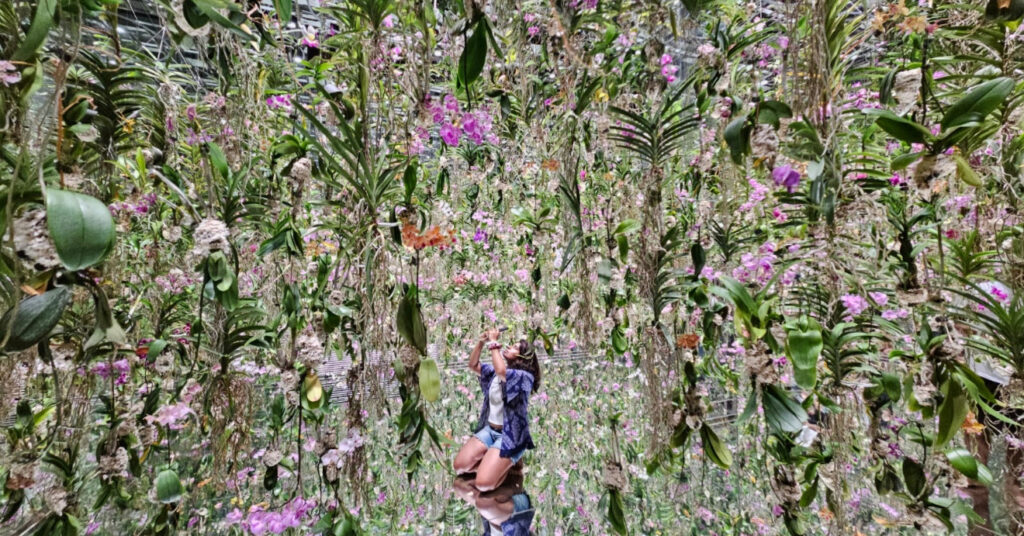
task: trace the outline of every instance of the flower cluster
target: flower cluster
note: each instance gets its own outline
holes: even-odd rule
[[[279,512],[266,510],[262,505],[253,505],[246,516],[237,508],[227,515],[226,520],[231,525],[239,524],[248,534],[255,536],[262,536],[266,534],[282,534],[291,529],[301,528],[304,524],[304,518],[316,505],[315,501],[297,497],[284,505]]]
[[[266,99],[266,105],[271,109],[281,109],[285,111],[291,111],[293,106],[291,101],[292,95],[288,94],[272,95]]]
[[[21,75],[16,66],[12,62],[4,60],[0,60],[0,83],[7,87],[17,83],[21,80]]]
[[[493,122],[490,112],[485,108],[479,108],[471,112],[462,112],[457,98],[449,93],[444,96],[441,102],[431,101],[429,96],[427,97],[426,108],[435,124],[440,125],[439,134],[444,143],[450,146],[458,146],[463,134],[476,145],[481,145],[485,143],[499,144],[496,134],[492,132]]]
[[[434,226],[430,228],[424,233],[420,234],[414,224],[407,223],[402,226],[401,232],[403,244],[418,251],[428,247],[436,247],[443,248],[454,243],[456,241],[454,229],[450,229],[446,232],[442,231],[439,226]]]

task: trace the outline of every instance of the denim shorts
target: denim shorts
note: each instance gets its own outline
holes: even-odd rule
[[[474,435],[489,448],[495,448],[500,449],[503,435],[502,432],[494,429],[489,425],[486,425]],[[517,463],[522,458],[526,450],[525,448],[516,455],[510,458],[513,464]]]

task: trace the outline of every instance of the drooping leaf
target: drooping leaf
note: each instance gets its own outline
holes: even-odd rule
[[[291,20],[292,8],[292,0],[274,0],[274,5],[277,12],[278,18],[282,23],[287,24]]]
[[[776,385],[767,385],[763,391],[762,401],[765,417],[771,431],[775,433],[785,432],[792,433],[800,431],[807,419],[807,414],[803,407],[789,396],[782,388]]]
[[[925,490],[927,483],[924,471],[923,466],[919,463],[910,458],[904,457],[902,465],[902,470],[906,486],[909,493],[915,498],[919,498]]]
[[[948,386],[948,391],[939,408],[939,427],[935,438],[934,447],[940,447],[949,441],[958,432],[968,413],[968,400],[958,381],[949,381]]]
[[[322,384],[317,375],[313,372],[309,372],[304,379],[302,389],[303,398],[305,402],[303,405],[311,409],[317,409],[323,405],[323,396],[324,392]]]
[[[53,19],[58,0],[39,0],[31,24],[24,38],[10,59],[19,62],[26,62],[33,58],[44,43],[47,36],[53,25]]]
[[[804,315],[797,322],[786,325],[787,338],[786,347],[794,368],[794,378],[799,386],[806,389],[813,389],[816,383],[817,362],[823,348],[823,340],[820,324],[814,319]]]
[[[47,223],[59,257],[65,268],[72,271],[80,270],[91,267],[103,261],[113,248],[115,240],[115,226],[108,207],[94,197],[76,192],[51,189],[46,192]]]
[[[183,488],[180,479],[175,471],[168,469],[160,472],[156,479],[156,491],[158,500],[164,504],[171,504],[179,501],[183,493]]]
[[[943,130],[948,130],[956,127],[980,122],[1000,105],[1013,90],[1015,85],[1013,79],[1006,77],[999,77],[981,84],[973,89],[946,110],[941,123]]]
[[[930,135],[930,131],[925,127],[911,120],[899,116],[892,112],[887,110],[874,109],[864,112],[876,116],[876,123],[887,133],[899,140],[909,143],[924,143]]]
[[[0,323],[0,330],[10,330],[10,334],[4,349],[8,351],[19,351],[27,349],[36,344],[49,334],[57,324],[65,309],[71,300],[71,294],[67,287],[61,286],[22,300],[17,307],[16,315],[11,319],[12,310],[6,313]],[[0,331],[1,336],[6,331]]]
[[[474,27],[472,35],[465,39],[465,46],[458,62],[458,72],[457,76],[461,86],[465,87],[470,85],[479,78],[484,66],[486,60],[488,47],[486,35],[485,20],[483,18]]]
[[[738,165],[742,164],[743,158],[749,151],[750,145],[750,134],[752,129],[749,124],[747,115],[742,115],[730,122],[725,129],[723,135],[725,141],[730,149],[730,154],[734,163]]]
[[[423,398],[429,402],[434,402],[439,398],[440,392],[440,376],[437,364],[433,359],[428,358],[421,361],[418,374],[421,393]]]
[[[991,485],[993,481],[993,476],[989,469],[983,464],[978,461],[968,450],[962,448],[958,448],[947,451],[946,455],[952,467],[969,478],[973,479],[986,486]]]
[[[732,463],[732,456],[729,450],[707,423],[704,423],[700,429],[701,440],[705,453],[711,461],[723,469],[728,469]]]
[[[621,494],[618,490],[613,489],[609,490],[608,511],[607,516],[610,524],[615,532],[621,535],[628,535],[628,527],[625,519],[623,501]]]

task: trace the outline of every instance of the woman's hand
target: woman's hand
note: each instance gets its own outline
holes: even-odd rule
[[[485,333],[489,341],[497,341],[500,335],[500,331],[496,328],[492,328]]]

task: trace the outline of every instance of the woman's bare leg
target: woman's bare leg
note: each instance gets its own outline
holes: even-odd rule
[[[476,486],[480,491],[489,491],[494,489],[501,485],[513,464],[511,458],[504,458],[500,457],[500,449],[496,448],[489,448],[483,458],[477,471]]]
[[[463,445],[453,462],[453,467],[457,475],[473,472],[476,470],[478,465],[484,457],[488,449],[486,445],[478,438],[473,436]]]

